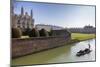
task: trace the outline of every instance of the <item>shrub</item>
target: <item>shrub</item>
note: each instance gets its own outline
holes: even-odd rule
[[[34,27],[29,33],[29,36],[32,37],[39,37],[39,34],[38,29],[37,31]]]
[[[21,30],[18,28],[12,28],[12,38],[20,38],[22,34]]]
[[[39,32],[40,36],[48,36],[48,32],[44,29],[41,29]]]
[[[23,34],[24,36],[29,35],[29,34],[31,30],[30,28],[26,28],[23,32]]]

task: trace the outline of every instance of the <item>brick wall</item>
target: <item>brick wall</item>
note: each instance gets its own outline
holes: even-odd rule
[[[24,39],[16,38],[12,39],[12,57],[17,57],[29,54],[40,51],[47,49],[52,48],[63,45],[67,42],[70,41],[70,37],[37,37],[35,38],[28,38]]]

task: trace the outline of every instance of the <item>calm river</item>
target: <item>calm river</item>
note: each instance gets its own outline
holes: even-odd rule
[[[52,49],[38,53],[30,55],[25,56],[23,57],[17,58],[12,60],[12,65],[20,65],[35,64],[39,64],[52,63],[56,63],[71,62],[86,61],[95,61],[95,39],[91,39],[91,40],[84,41],[68,45],[60,47],[53,49]],[[84,49],[83,50],[89,46],[86,44],[90,43],[92,51],[90,54],[87,54],[83,56],[79,57],[76,56],[76,54],[80,49]]]

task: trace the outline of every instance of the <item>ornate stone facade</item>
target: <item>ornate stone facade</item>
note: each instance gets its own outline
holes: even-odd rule
[[[21,28],[19,29],[23,30],[27,28],[28,28],[32,29],[34,26],[33,12],[31,9],[30,14],[30,16],[26,11],[24,14],[24,9],[25,8],[21,7],[21,14],[20,15],[14,14],[14,8],[12,8],[12,13],[11,14],[12,16],[12,20],[11,18],[12,22],[13,23],[11,23],[13,28]]]

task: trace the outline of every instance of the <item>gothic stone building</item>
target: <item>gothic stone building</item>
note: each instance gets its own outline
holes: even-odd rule
[[[24,8],[22,6],[21,10],[21,14],[20,15],[14,14],[14,11],[12,7],[12,14],[11,12],[12,17],[11,15],[12,19],[12,23],[11,23],[13,28],[21,28],[19,29],[24,30],[28,28],[32,29],[34,26],[33,12],[31,9],[30,14],[29,16],[27,12],[24,13]]]

